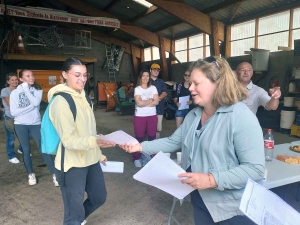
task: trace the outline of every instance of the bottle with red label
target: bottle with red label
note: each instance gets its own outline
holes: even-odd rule
[[[274,138],[272,134],[272,129],[268,129],[268,133],[264,136],[264,144],[265,156],[265,160],[268,161],[272,161],[273,157],[274,147]]]

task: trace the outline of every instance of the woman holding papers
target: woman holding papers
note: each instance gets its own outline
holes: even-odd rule
[[[176,125],[177,129],[182,123],[184,118],[188,113],[189,111],[189,108],[184,109],[180,109],[178,108],[182,105],[181,104],[179,101],[180,97],[184,97],[189,96],[189,100],[185,103],[190,106],[192,103],[191,97],[189,89],[190,85],[190,73],[187,69],[184,74],[184,82],[178,84],[176,91],[176,96],[174,99],[174,103],[177,105],[178,109],[177,109],[175,114],[176,120]]]
[[[151,84],[149,71],[145,70],[142,70],[139,75],[137,79],[137,86],[134,90],[134,97],[136,105],[135,110],[134,121],[133,119],[135,138],[140,142],[142,142],[146,132],[149,141],[156,139],[157,124],[158,120],[156,112],[156,106],[159,102],[158,93],[156,87]],[[151,159],[150,155],[147,155],[137,152],[132,155],[135,167],[142,167],[147,162]]]
[[[102,170],[100,166],[99,161],[105,165],[107,159],[102,153],[100,148],[113,147],[114,143],[97,139],[96,123],[93,111],[88,102],[84,91],[84,87],[89,75],[85,65],[79,60],[75,58],[69,58],[63,63],[62,73],[65,83],[57,85],[49,90],[48,97],[49,101],[57,92],[64,92],[70,94],[74,101],[76,106],[76,119],[74,119],[68,103],[65,98],[59,95],[57,95],[50,105],[49,112],[49,117],[55,128],[61,140],[55,160],[55,173],[60,184],[64,206],[64,225],[79,224],[85,224],[85,219],[106,201],[106,189]],[[61,143],[65,147],[64,168],[64,179],[61,178]],[[87,197],[83,203],[84,193],[87,192]]]
[[[247,98],[247,93],[239,83],[226,60],[219,57],[208,57],[203,60],[199,60],[193,63],[190,68],[191,74],[191,85],[189,89],[195,104],[201,106],[195,108],[188,114],[180,127],[169,137],[141,143],[133,146],[121,145],[127,152],[144,152],[148,154],[153,154],[159,151],[168,152],[174,152],[181,148],[182,152],[181,166],[186,172],[177,176],[183,179],[182,182],[196,189],[191,194],[191,200],[194,211],[194,220],[196,225],[224,224],[253,224],[239,209],[240,200],[249,177],[257,182],[263,180],[264,170],[264,151],[262,130],[255,115],[240,101]]]

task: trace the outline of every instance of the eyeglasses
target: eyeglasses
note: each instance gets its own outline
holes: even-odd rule
[[[161,70],[157,68],[154,68],[152,69],[151,70],[159,72]]]
[[[190,77],[190,74],[184,74],[185,77]]]
[[[215,63],[218,68],[220,67],[218,62],[217,61],[215,57],[211,56],[204,58],[204,62],[205,61],[209,63]]]
[[[83,77],[84,79],[88,79],[90,77],[90,73],[81,74],[79,73],[69,73],[75,76],[76,78]]]

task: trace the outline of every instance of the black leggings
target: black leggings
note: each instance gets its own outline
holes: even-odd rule
[[[64,179],[65,183],[64,186],[60,186],[63,201],[64,205],[64,225],[79,225],[93,212],[102,205],[103,205],[106,200],[107,193],[106,190],[103,174],[100,164],[98,163],[92,165],[87,167],[79,168],[74,167],[65,172]],[[55,173],[58,181],[60,182],[60,176],[61,172],[55,168]],[[83,203],[82,201],[84,198],[84,192],[88,193],[87,194],[87,198]]]

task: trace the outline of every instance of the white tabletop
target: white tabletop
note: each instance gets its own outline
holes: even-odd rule
[[[300,164],[288,164],[284,162],[277,160],[276,157],[279,154],[283,155],[300,156],[300,153],[294,152],[288,149],[293,144],[288,143],[286,144],[275,145],[274,150],[274,157],[272,161],[273,162],[266,162],[265,166],[268,171],[267,180],[263,182],[264,187],[269,188],[267,189],[274,188],[280,186],[286,185],[292,183],[299,182],[300,180]]]

